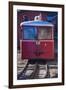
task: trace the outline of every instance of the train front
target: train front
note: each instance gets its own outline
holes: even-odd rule
[[[39,20],[35,20],[33,21],[26,21],[21,23],[22,33],[22,39],[20,40],[20,44],[21,58],[22,60],[27,59],[29,60],[30,58],[30,60],[37,59],[49,60],[53,60],[54,58],[54,31],[53,26],[54,28],[53,24],[46,21]]]

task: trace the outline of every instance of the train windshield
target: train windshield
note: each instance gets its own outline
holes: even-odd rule
[[[23,39],[30,40],[32,40],[36,39],[37,33],[37,31],[35,27],[31,27],[27,26],[23,28]]]
[[[52,39],[52,28],[50,27],[42,27],[44,28],[40,27],[39,28],[35,27],[27,27],[29,26],[23,28],[23,39],[26,40],[33,40],[40,39],[38,40],[44,39],[49,40],[47,39]]]
[[[38,40],[39,39],[52,39],[52,29],[47,27],[43,28],[39,28]]]

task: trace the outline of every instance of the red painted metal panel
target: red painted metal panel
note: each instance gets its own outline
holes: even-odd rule
[[[42,52],[43,50],[43,54],[39,54],[41,55],[38,57],[48,59],[53,59],[54,57],[54,41],[52,39],[52,42],[47,41],[49,42],[45,41],[46,42],[41,42],[40,48],[41,46],[40,50],[41,49]]]
[[[33,42],[27,41],[29,42],[24,41],[23,43],[22,41],[22,59],[31,59],[36,58],[36,54],[35,56],[34,52],[36,48],[35,45],[35,42]]]
[[[37,45],[36,42],[37,41],[23,41],[22,44],[22,49],[21,47],[22,50],[22,54],[21,52],[22,58],[23,59],[40,59],[38,58],[43,59],[53,59],[54,57],[54,40],[44,40],[40,42],[41,43]]]

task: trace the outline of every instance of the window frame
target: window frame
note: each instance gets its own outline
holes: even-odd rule
[[[22,40],[53,40],[54,38],[54,34],[53,27],[51,26],[23,26],[22,29]],[[35,28],[37,33],[37,35],[36,33],[37,37],[38,38],[32,39],[24,39],[24,27],[30,27],[28,28],[32,27],[30,28]],[[48,28],[46,27],[51,28],[51,39],[39,39],[39,37],[38,39],[39,35],[40,28]]]

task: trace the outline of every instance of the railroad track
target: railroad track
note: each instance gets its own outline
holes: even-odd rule
[[[18,74],[18,78],[19,80],[22,79],[30,79],[34,78],[37,67],[37,66],[36,62],[35,64],[32,64],[28,61],[27,65],[26,65],[22,71]]]
[[[58,69],[57,65],[48,65],[47,63],[43,63],[43,61],[40,62],[40,60],[35,61],[37,60],[28,60],[27,65],[26,63],[25,67],[21,67],[24,69],[19,73],[18,72],[17,79],[19,80],[32,79],[40,79],[49,78],[53,78],[58,76]],[[22,66],[23,66],[23,65],[22,64]]]

